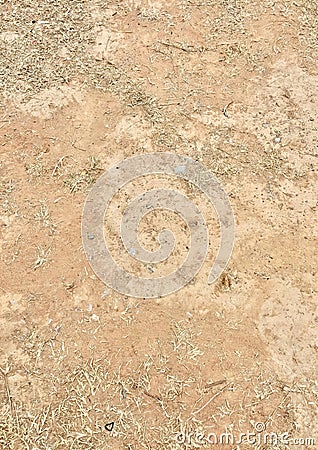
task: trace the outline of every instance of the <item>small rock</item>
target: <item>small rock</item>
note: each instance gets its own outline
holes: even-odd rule
[[[109,296],[110,291],[108,289],[106,290],[101,294],[101,298],[104,299],[108,294]]]
[[[91,320],[95,321],[99,321],[99,316],[95,314],[94,313],[91,317]]]

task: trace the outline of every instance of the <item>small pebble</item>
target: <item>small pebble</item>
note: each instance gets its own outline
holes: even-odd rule
[[[95,314],[94,313],[91,317],[92,320],[95,321],[99,321],[99,316]]]
[[[108,289],[106,290],[101,294],[101,298],[104,299],[108,294],[109,296],[110,291]]]

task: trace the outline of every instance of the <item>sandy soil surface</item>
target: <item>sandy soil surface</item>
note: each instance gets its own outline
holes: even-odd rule
[[[0,448],[13,450],[100,449],[182,449],[186,448],[257,449],[317,448],[317,351],[318,317],[317,299],[318,11],[316,1],[199,0],[151,1],[11,1],[0,1],[0,249]],[[105,226],[118,262],[129,264],[117,240],[121,208],[138,192],[169,184],[184,191],[205,214],[211,239],[207,261],[195,279],[180,291],[159,299],[149,300],[126,297],[108,288],[93,272],[82,249],[81,216],[87,194],[94,181],[110,167],[129,156],[152,152],[175,152],[200,161],[218,177],[231,200],[236,222],[235,248],[228,268],[217,282],[208,286],[207,277],[216,249],[219,233],[215,213],[200,191],[161,176],[138,180],[115,198]],[[162,213],[142,222],[139,240],[149,249],[154,248],[158,231],[164,224],[176,233],[180,249],[170,262],[172,266],[182,260],[189,235],[174,215]],[[281,439],[272,443],[263,443],[264,431],[305,439],[298,447]],[[227,431],[238,441],[213,445],[205,439],[210,432],[219,435]],[[239,443],[239,434],[256,432],[257,443],[244,437]],[[141,265],[130,270],[148,271]]]

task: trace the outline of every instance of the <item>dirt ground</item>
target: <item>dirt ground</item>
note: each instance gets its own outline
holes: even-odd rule
[[[318,21],[318,6],[315,0],[280,1],[260,0],[93,1],[1,0],[0,5],[0,242],[1,250],[0,273],[0,448],[13,450],[112,449],[117,450],[206,448],[231,449],[318,449],[317,394],[317,348],[318,322],[317,291]],[[194,186],[181,186],[206,214],[211,240],[207,262],[192,282],[178,292],[156,300],[131,298],[114,292],[95,276],[82,249],[81,216],[87,193],[100,174],[127,157],[154,151],[170,151],[197,159],[216,175],[230,197],[236,220],[235,248],[228,268],[216,283],[207,285],[207,275],[216,250],[218,230],[214,212]],[[190,442],[190,433],[256,433],[259,439],[264,431],[305,439],[301,445],[247,441],[227,443]],[[112,243],[116,237],[118,207],[131,199],[131,193],[170,183],[168,177],[142,179],[115,199],[107,224]],[[183,246],[187,237],[174,217],[164,216],[142,224],[140,240],[147,246],[154,245],[158,228],[168,220]],[[123,265],[126,259],[119,250],[117,257]],[[189,439],[182,444],[180,432]]]

